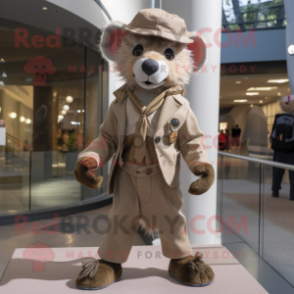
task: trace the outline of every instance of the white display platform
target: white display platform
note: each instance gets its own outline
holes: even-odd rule
[[[139,294],[150,294],[165,293],[172,294],[187,293],[230,294],[260,294],[267,293],[257,281],[255,280],[226,248],[219,245],[208,245],[206,246],[194,246],[193,250],[203,252],[205,262],[211,265],[215,273],[215,280],[211,285],[199,288],[188,287],[181,284],[170,278],[167,271],[170,260],[162,256],[161,246],[134,246],[128,260],[124,265],[124,269],[122,280],[102,290],[95,290],[102,293]],[[26,249],[16,249],[0,282],[0,293],[3,294],[48,294],[57,294],[90,292],[76,289],[75,284],[75,279],[81,269],[81,262],[87,257],[95,256],[98,248],[51,248],[46,248],[36,249],[29,251]],[[42,259],[46,256],[50,260],[42,263],[34,261],[35,258]]]

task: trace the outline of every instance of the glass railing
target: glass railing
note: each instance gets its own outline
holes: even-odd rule
[[[244,0],[223,0],[223,7],[222,24],[224,31],[228,30],[233,31],[239,30],[246,31],[254,29],[254,30],[265,29],[273,29],[285,27],[286,23],[285,13],[283,0],[250,0],[252,1]]]
[[[97,170],[97,175],[102,175],[104,178],[101,189],[93,190],[82,185],[76,181],[74,174],[75,163],[79,152],[71,152],[49,151],[42,152],[28,151],[7,151],[5,152],[0,152],[0,217],[15,214],[27,212],[37,212],[41,210],[47,210],[75,205],[79,206],[91,199],[99,201],[104,199],[106,195],[107,176],[107,168]]]
[[[290,186],[288,174],[289,171],[294,171],[294,165],[286,165],[261,159],[237,155],[223,152],[219,152],[218,177],[218,213],[227,223],[228,228],[252,248],[267,262],[294,286],[294,277],[293,264],[294,248],[293,244],[294,236],[294,201],[289,201],[290,197]],[[279,197],[272,197],[272,192],[271,188],[273,173],[273,168],[281,168],[286,170],[281,186],[282,188],[279,193]]]

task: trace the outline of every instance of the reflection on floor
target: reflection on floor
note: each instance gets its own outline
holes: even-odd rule
[[[81,200],[81,185],[77,182],[73,176],[66,176],[58,178],[54,178],[38,183],[32,185],[31,194],[31,210],[42,209],[57,206],[61,206],[70,204]],[[4,214],[8,211],[20,211],[29,210],[29,186],[21,184],[6,184],[4,185],[0,185],[0,215]]]
[[[105,218],[110,210],[111,206],[107,206],[102,208],[84,213],[77,214],[65,217],[53,219],[43,220],[36,222],[30,222],[21,226],[10,225],[0,226],[0,277],[2,276],[15,248],[24,248],[39,241],[52,247],[99,247],[102,241],[103,231],[106,227]],[[293,293],[294,289],[283,278],[255,253],[253,249],[245,243],[243,239],[233,233],[228,235],[225,231],[222,235],[222,243],[236,256],[239,261],[270,294],[282,293],[284,294]],[[138,234],[134,240],[134,245],[145,245],[142,239]],[[233,201],[229,197],[228,201]]]
[[[273,268],[264,260],[260,258],[254,250],[238,236],[233,233],[232,234],[222,233],[222,243],[230,252],[236,256],[238,260],[246,269],[265,289],[268,293],[273,294],[290,294],[294,293],[294,289],[292,285],[288,282]]]
[[[33,222],[29,222],[21,227],[13,225],[0,226],[0,277],[1,277],[13,253],[15,248],[24,248],[39,241],[52,247],[97,247],[101,244],[103,232],[107,226],[103,217],[107,216],[111,206],[107,206],[99,209],[56,219],[54,224],[58,223],[55,228],[53,227],[54,219],[50,219]],[[133,245],[144,245],[144,243],[139,235],[137,235]]]

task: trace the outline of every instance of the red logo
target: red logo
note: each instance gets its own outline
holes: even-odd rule
[[[47,75],[53,75],[56,71],[56,67],[52,64],[52,60],[44,57],[40,55],[35,58],[30,58],[27,63],[24,67],[24,71],[27,73],[35,75],[34,76],[34,86],[44,86],[46,85],[46,81]]]
[[[50,246],[39,241],[34,244],[29,245],[26,249],[23,254],[23,257],[26,259],[32,260],[33,270],[33,272],[44,272],[45,270],[45,265],[46,261],[51,261],[54,259],[55,255]]]

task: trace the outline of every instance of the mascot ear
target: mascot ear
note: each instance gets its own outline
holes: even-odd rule
[[[192,56],[194,65],[194,70],[192,71],[196,72],[200,70],[203,65],[204,65],[207,57],[207,47],[206,42],[202,36],[196,33],[192,33],[189,37],[195,40],[194,41],[194,42],[189,44],[188,47],[188,49],[192,52]]]
[[[115,56],[118,50],[122,43],[123,37],[125,36],[126,32],[122,23],[118,22],[112,22],[104,29],[102,34],[101,37],[101,41],[99,45],[102,56],[108,61],[114,61],[116,60]]]

